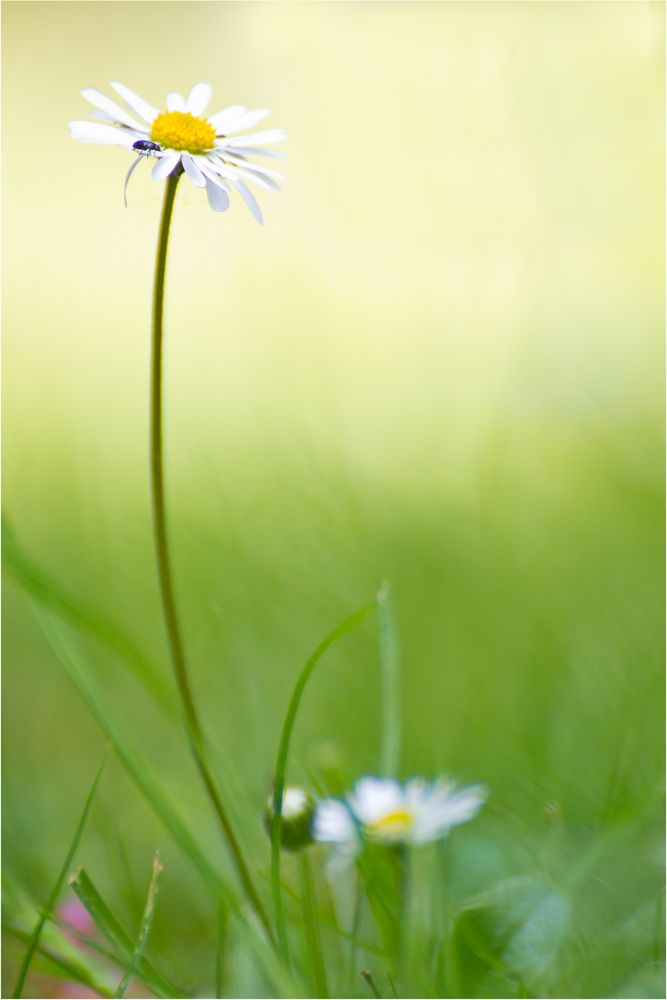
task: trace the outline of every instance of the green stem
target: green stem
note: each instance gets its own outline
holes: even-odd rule
[[[270,937],[272,933],[268,919],[253,883],[239,844],[221,800],[206,756],[203,732],[193,698],[176,607],[166,524],[164,489],[162,356],[163,350],[163,315],[165,275],[170,226],[177,185],[183,170],[177,168],[167,179],[160,226],[156,262],[152,322],[151,407],[150,451],[154,533],[161,598],[173,669],[184,715],[185,726],[195,762],[220,824],[240,880],[249,901]]]
[[[292,694],[283,725],[275,769],[273,803],[273,813],[271,825],[271,881],[278,945],[279,951],[285,962],[289,962],[288,941],[282,902],[281,881],[282,805],[291,736],[302,695],[311,674],[320,658],[339,638],[377,608],[375,602],[364,607],[344,620],[321,642],[308,659],[300,674]]]
[[[381,677],[381,753],[380,768],[383,775],[396,777],[399,765],[401,736],[400,717],[400,665],[398,639],[390,592],[390,585],[384,581],[377,595]]]
[[[301,850],[298,858],[301,887],[302,907],[306,940],[311,964],[315,994],[319,998],[325,998],[329,996],[324,960],[318,922],[317,906],[313,881],[313,877],[307,850]]]
[[[358,940],[361,929],[361,924],[363,909],[364,896],[362,876],[357,870],[355,881],[355,894],[352,926],[350,938],[350,950],[348,960],[348,993],[352,992],[356,969],[358,946]]]

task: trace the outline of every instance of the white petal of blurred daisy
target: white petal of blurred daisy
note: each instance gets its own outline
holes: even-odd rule
[[[364,839],[370,842],[390,844],[422,844],[446,837],[451,828],[473,818],[485,802],[488,793],[482,785],[460,787],[441,779],[431,782],[416,778],[402,784],[394,779],[367,777],[357,781],[352,793],[343,800],[327,798],[318,804],[313,825],[313,836],[318,841],[334,843],[344,859],[350,859],[361,849]]]
[[[283,175],[274,170],[248,160],[249,156],[280,157],[284,154],[263,147],[286,138],[285,129],[275,129],[261,132],[237,134],[251,128],[271,112],[265,109],[250,111],[239,105],[231,106],[207,118],[203,116],[211,97],[211,87],[205,83],[196,84],[186,99],[176,93],[167,94],[164,112],[149,104],[122,84],[114,82],[110,85],[122,98],[130,111],[95,89],[87,88],[81,92],[96,110],[90,114],[98,121],[75,121],[70,123],[70,135],[78,141],[122,146],[138,154],[126,176],[126,185],[132,171],[144,155],[157,158],[152,171],[153,180],[163,180],[180,167],[195,186],[206,189],[210,207],[220,213],[229,207],[229,196],[234,186],[259,223],[263,221],[261,210],[246,182],[263,188],[280,189],[275,179],[282,179]]]

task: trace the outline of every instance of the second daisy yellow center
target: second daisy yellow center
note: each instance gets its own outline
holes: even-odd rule
[[[213,148],[215,137],[215,129],[205,119],[194,116],[188,113],[174,111],[159,114],[153,121],[151,129],[151,140],[166,148],[178,151],[185,151],[195,154],[204,152]]]
[[[409,832],[413,822],[413,816],[411,812],[407,810],[399,808],[368,824],[366,828],[369,834],[376,836],[383,839],[393,839],[400,838]]]

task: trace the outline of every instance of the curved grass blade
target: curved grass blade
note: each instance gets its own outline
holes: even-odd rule
[[[56,908],[43,928],[36,953],[46,955],[50,964],[59,959],[70,967],[68,973],[80,966],[83,970],[83,978],[74,973],[68,977],[94,988],[92,981],[104,982],[104,989],[111,997],[114,988],[105,968],[98,966],[97,961],[101,957],[123,967],[123,961],[117,953],[100,944],[98,940],[81,932],[65,919]],[[26,944],[30,941],[32,928],[40,913],[40,909],[25,888],[19,884],[11,873],[3,871],[2,878],[3,909],[6,915],[2,925],[12,935]]]
[[[61,584],[38,567],[22,550],[4,514],[2,518],[3,563],[18,583],[39,603],[121,655],[164,712],[174,718],[175,708],[171,691],[152,662],[133,640],[124,633],[110,620],[66,592]]]
[[[274,950],[258,926],[240,905],[235,895],[209,861],[160,788],[158,783],[129,741],[128,737],[107,711],[89,683],[81,656],[66,635],[62,625],[53,621],[39,606],[31,602],[33,613],[62,666],[99,725],[111,740],[116,754],[129,775],[179,847],[194,865],[218,904],[224,906],[237,922],[258,962],[279,995],[296,996],[297,987],[278,959]]]
[[[135,949],[130,937],[109,908],[85,870],[81,869],[76,875],[70,878],[69,884],[101,933],[123,957],[126,970],[131,966]],[[187,995],[174,987],[158,972],[150,961],[140,955],[137,964],[137,971],[148,987],[158,996],[175,997]]]
[[[31,962],[43,928],[53,909],[63,886],[81,838],[99,782],[111,749],[110,744],[106,749],[94,780],[86,798],[82,812],[73,837],[58,875],[47,901],[38,919],[29,941],[12,995],[15,999],[21,997]]]
[[[113,991],[105,984],[88,968],[79,961],[67,956],[59,954],[51,944],[40,940],[35,947],[35,953],[47,961],[58,973],[62,974],[69,980],[88,986],[100,997],[109,998],[113,997]],[[10,922],[3,921],[2,926],[3,934],[8,934],[26,944],[30,942],[31,934]]]
[[[156,852],[153,864],[147,897],[138,937],[128,966],[115,994],[115,998],[122,998],[126,991],[130,980],[142,959],[152,924],[155,908],[155,903],[159,888],[160,879],[164,869],[158,852]]]
[[[124,660],[167,718],[173,719],[178,716],[171,686],[165,682],[157,666],[130,637],[120,629],[108,618],[65,591],[59,582],[49,575],[30,559],[20,547],[6,516],[2,514],[3,564],[14,579],[29,595],[64,622],[70,624],[119,655]],[[222,772],[225,786],[232,792],[239,791],[237,770],[231,767],[223,754],[218,751],[216,759],[216,769]]]
[[[395,777],[399,767],[401,735],[400,702],[400,668],[398,638],[390,593],[389,583],[384,581],[377,596],[381,681],[381,751],[380,768],[383,775]]]
[[[273,803],[273,815],[271,827],[271,882],[279,950],[284,960],[288,959],[288,945],[283,912],[281,888],[281,865],[282,803],[289,750],[295,719],[304,690],[312,672],[324,653],[341,637],[352,629],[377,608],[374,601],[351,615],[338,625],[317,647],[308,659],[299,676],[291,697],[283,725],[275,769]]]

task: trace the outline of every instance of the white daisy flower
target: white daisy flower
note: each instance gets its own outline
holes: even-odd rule
[[[313,835],[316,840],[335,844],[341,860],[349,860],[357,854],[365,841],[391,845],[402,844],[419,845],[446,837],[452,827],[472,819],[482,806],[487,796],[485,788],[480,785],[460,787],[441,778],[431,783],[417,777],[404,784],[389,778],[364,777],[357,782],[351,794],[343,799],[324,799],[317,805],[313,825]]]
[[[241,105],[231,106],[209,117],[203,117],[211,95],[211,87],[206,83],[195,84],[186,100],[178,93],[168,93],[163,112],[149,104],[122,84],[113,81],[110,86],[119,94],[132,113],[92,87],[81,92],[96,110],[90,114],[98,121],[75,121],[70,123],[70,135],[78,141],[122,146],[138,154],[126,176],[125,187],[134,168],[144,155],[157,158],[152,171],[153,180],[162,181],[178,168],[184,171],[195,186],[206,189],[210,206],[216,212],[227,210],[232,186],[236,189],[259,222],[263,221],[261,210],[246,182],[265,188],[279,189],[277,182],[283,175],[274,170],[250,161],[247,156],[280,157],[284,154],[263,147],[286,138],[286,130],[280,129],[241,134],[243,130],[250,129],[271,112],[265,109],[249,111]]]

